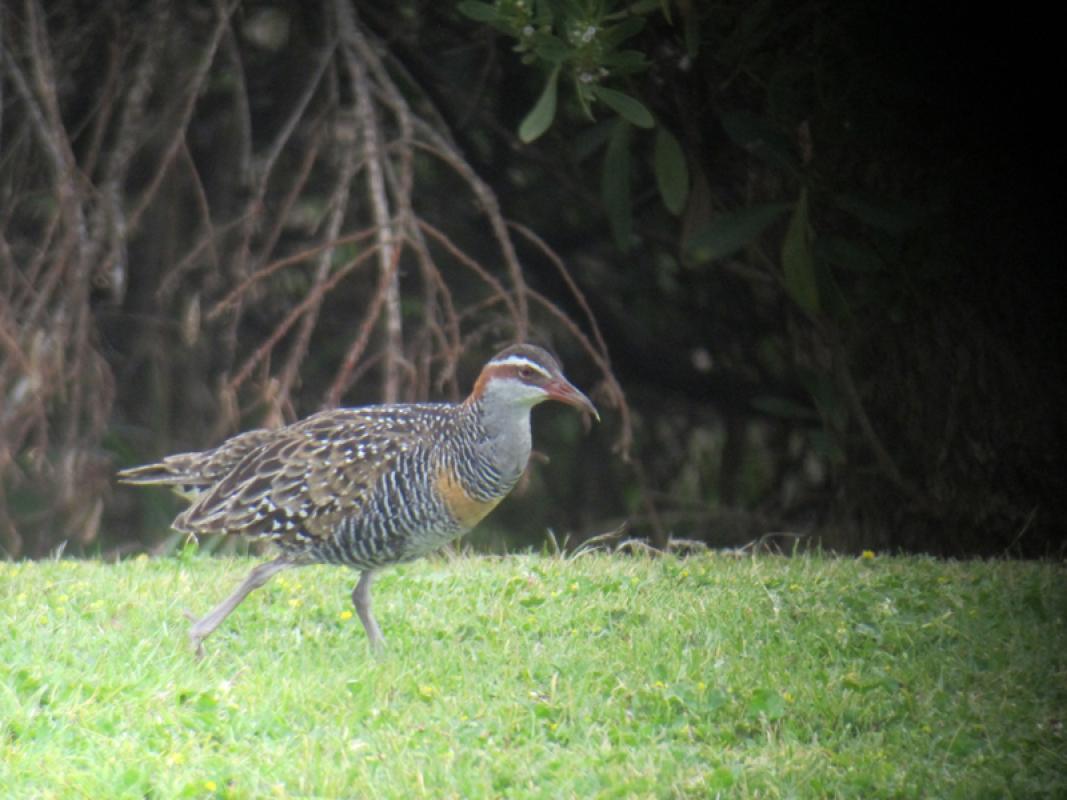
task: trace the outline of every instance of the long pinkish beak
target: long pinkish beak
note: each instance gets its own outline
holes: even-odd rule
[[[578,408],[591,413],[598,422],[600,421],[599,413],[589,398],[568,381],[561,377],[546,385],[547,395],[552,399]]]

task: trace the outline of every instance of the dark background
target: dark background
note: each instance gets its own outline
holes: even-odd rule
[[[331,402],[331,387],[343,386],[343,404],[462,397],[488,355],[519,337],[555,349],[571,378],[603,406],[604,423],[587,434],[569,408],[538,409],[530,480],[472,538],[479,547],[541,546],[548,533],[572,543],[627,525],[621,536],[790,549],[796,541],[841,550],[917,551],[948,555],[1062,556],[1063,546],[1064,345],[1059,313],[1065,294],[1060,215],[1063,153],[1052,20],[868,3],[343,3],[5,3],[0,11],[4,56],[0,78],[0,548],[9,557],[168,550],[175,498],[115,486],[113,470],[182,450],[203,449],[242,429],[300,418]],[[370,236],[380,223],[369,201],[369,161],[383,164],[394,231],[404,238],[391,309]],[[664,201],[655,141],[664,130],[680,143],[687,184],[680,208]],[[558,108],[543,136],[525,143],[517,133],[558,65]],[[618,90],[652,114],[653,127],[628,124],[589,84]],[[319,297],[290,329],[278,325],[307,298]],[[386,146],[377,156],[366,148],[368,118]],[[332,285],[328,277],[363,255],[368,261]],[[509,245],[522,269],[521,284],[509,268]],[[359,97],[361,64],[373,112]]]

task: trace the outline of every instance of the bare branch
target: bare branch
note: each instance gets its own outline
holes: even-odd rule
[[[462,158],[451,143],[423,121],[416,118],[416,124],[419,133],[427,137],[427,143],[416,141],[416,145],[436,155],[455,170],[471,188],[486,214],[514,287],[516,310],[516,338],[523,341],[528,337],[529,325],[525,280],[497,200],[491,189],[474,171],[466,160]]]
[[[321,301],[321,297],[335,286],[345,277],[376,254],[378,247],[374,246],[336,271],[327,281],[315,288],[298,304],[290,312],[272,333],[246,361],[229,383],[231,388],[236,389],[246,380],[256,365],[266,357],[277,343],[299,319],[307,311]]]
[[[372,330],[378,319],[388,296],[388,287],[393,281],[402,250],[398,246],[394,251],[394,259],[388,271],[379,272],[379,282],[371,305],[367,312],[357,335],[350,346],[334,379],[326,394],[324,408],[336,407],[340,402],[340,398],[352,384],[354,370],[367,347]]]
[[[185,100],[169,143],[159,161],[154,176],[129,214],[127,227],[132,230],[136,229],[142,215],[154,198],[180,149],[185,139],[186,131],[196,105],[196,101],[216,55],[221,39],[228,26],[228,19],[238,5],[237,0],[231,0],[231,5],[224,8],[220,2],[216,4],[218,19],[209,40],[204,47],[192,75],[185,88]]]
[[[17,0],[19,29],[0,29],[0,79],[3,146],[0,168],[0,532],[5,546],[24,547],[17,526],[27,517],[7,514],[4,491],[31,480],[60,498],[55,508],[39,511],[33,523],[43,532],[25,542],[83,541],[99,527],[107,448],[100,448],[114,390],[113,367],[147,389],[152,405],[127,406],[133,429],[166,440],[172,431],[192,445],[233,430],[250,416],[278,423],[309,399],[298,395],[300,371],[318,342],[328,298],[356,306],[351,338],[323,398],[331,406],[370,369],[381,373],[384,400],[415,400],[440,391],[459,397],[456,366],[465,349],[530,336],[533,317],[577,339],[606,375],[599,395],[630,424],[590,307],[563,262],[532,230],[506,223],[492,190],[464,157],[431,101],[361,21],[348,0],[326,3],[327,17],[337,25],[314,50],[289,106],[258,113],[258,78],[236,15],[239,0],[212,0],[208,17],[164,0],[155,0],[116,36],[118,17],[68,7],[91,27],[46,24],[43,0]],[[429,175],[445,172],[458,201],[474,207],[488,238],[488,254],[420,216],[416,200]],[[575,318],[529,288],[513,244],[524,237],[556,267],[581,310]],[[363,266],[373,264],[376,277],[342,284]],[[179,328],[188,335],[176,359],[170,334]],[[400,289],[410,292],[417,315],[407,318]],[[88,57],[100,61],[81,75],[68,70]],[[188,54],[178,53],[167,37],[186,43]],[[401,274],[405,249],[412,269]],[[254,129],[271,118],[271,131]]]
[[[620,412],[620,432],[613,449],[628,461],[633,439],[632,434],[632,425],[628,405],[625,400],[625,394],[615,378],[605,355],[599,351],[589,339],[575,324],[566,313],[550,300],[533,289],[528,289],[530,297],[552,314],[574,337],[597,364],[604,376],[604,390],[608,403]]]
[[[279,397],[282,402],[288,399],[290,389],[296,377],[298,369],[307,351],[307,347],[320,310],[323,296],[319,288],[327,281],[335,249],[327,247],[319,255],[311,292],[318,299],[310,306],[305,314],[279,378]],[[350,186],[357,170],[354,148],[340,148],[341,161],[337,174],[334,190],[328,204],[331,210],[326,228],[326,240],[335,240],[338,236],[348,207]]]
[[[598,347],[604,358],[605,363],[610,363],[608,349],[600,330],[595,317],[583,293],[575,281],[561,258],[544,240],[528,227],[516,222],[509,222],[508,225],[537,247],[555,267],[584,313]]]
[[[382,161],[385,155],[380,143],[380,130],[377,110],[372,98],[365,64],[378,61],[355,24],[351,5],[345,0],[335,0],[335,11],[341,35],[344,43],[343,52],[356,97],[355,117],[361,122],[361,145],[367,172],[367,187],[373,218],[378,231],[379,269],[383,275],[388,273],[390,277],[385,289],[385,350],[383,396],[384,402],[395,402],[399,395],[399,365],[403,356],[399,285],[396,272],[392,269],[396,236],[386,191]]]
[[[376,232],[375,228],[371,228],[323,242],[317,245],[280,259],[265,266],[244,280],[213,307],[207,314],[207,319],[211,321],[234,308],[245,293],[256,283],[284,268],[307,260],[326,250],[345,244],[357,243],[374,236]]]
[[[292,184],[288,192],[282,200],[275,214],[275,223],[264,238],[263,244],[260,248],[256,258],[256,264],[264,263],[274,250],[290,212],[302,193],[305,189],[313,168],[320,154],[323,142],[323,128],[317,124],[300,166],[296,170]]]
[[[210,261],[217,273],[220,267],[220,258],[216,242],[214,227],[208,196],[187,144],[183,136],[181,147],[182,160],[186,167],[193,186],[193,194],[197,210],[201,217],[204,230],[203,242],[206,246]]]
[[[419,228],[440,244],[460,263],[474,271],[485,283],[492,287],[499,298],[508,308],[509,313],[514,317],[518,316],[519,312],[515,302],[501,283],[486,268],[455,245],[448,236],[426,221],[419,219],[418,224]]]

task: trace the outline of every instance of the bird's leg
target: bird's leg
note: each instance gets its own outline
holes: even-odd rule
[[[375,574],[373,570],[363,570],[359,580],[352,593],[353,604],[369,638],[372,651],[379,652],[384,648],[385,642],[380,629],[372,613],[370,590]]]
[[[214,631],[222,622],[253,590],[262,586],[274,575],[283,570],[296,565],[285,556],[281,556],[271,561],[257,565],[235,591],[211,611],[192,625],[189,632],[189,638],[199,658],[203,656],[202,641]]]

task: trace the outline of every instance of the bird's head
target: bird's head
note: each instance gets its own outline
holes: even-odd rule
[[[599,421],[599,414],[589,398],[566,379],[557,360],[543,348],[527,344],[520,344],[509,347],[497,354],[484,366],[471,394],[471,401],[505,402],[520,406],[531,407],[547,400],[554,400],[574,406],[590,413]]]

